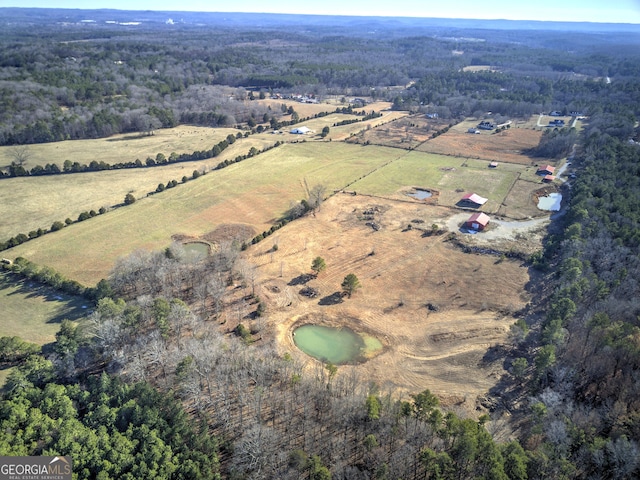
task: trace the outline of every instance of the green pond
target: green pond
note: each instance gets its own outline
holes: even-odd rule
[[[330,362],[336,365],[355,363],[363,361],[376,351],[382,349],[382,345],[380,341],[371,336],[358,334],[346,327],[337,328],[318,325],[304,325],[293,331],[293,339],[297,347],[305,353],[323,362]]]
[[[202,242],[191,242],[183,245],[184,250],[188,258],[192,260],[198,260],[203,259],[209,255],[209,244]]]

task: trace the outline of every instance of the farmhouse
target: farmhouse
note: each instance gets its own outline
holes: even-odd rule
[[[473,214],[465,223],[465,227],[472,230],[479,231],[483,230],[489,222],[489,217],[485,213],[479,212]]]
[[[473,208],[477,208],[481,206],[486,203],[488,199],[480,196],[474,193],[468,193],[462,197],[458,203],[459,206],[461,206]]]
[[[550,165],[544,165],[539,167],[536,173],[538,175],[542,175],[544,176],[549,175],[553,175],[555,171],[555,167],[554,167]]]
[[[549,126],[555,126],[564,127],[565,125],[565,121],[561,119],[556,119],[549,122]]]
[[[487,121],[483,121],[478,124],[478,128],[485,130],[492,130],[495,128],[495,124],[491,122]]]
[[[292,134],[306,134],[310,132],[311,131],[308,127],[304,126],[303,126],[292,129],[290,132]]]

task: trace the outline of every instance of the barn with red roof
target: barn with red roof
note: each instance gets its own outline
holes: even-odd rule
[[[549,175],[553,175],[555,171],[555,167],[554,167],[550,165],[544,165],[539,167],[536,173],[539,175],[543,175],[544,176]]]
[[[466,207],[477,208],[485,204],[488,199],[480,196],[475,193],[468,193],[462,197],[458,203],[459,206]]]
[[[490,220],[489,216],[482,212],[478,212],[473,214],[465,223],[465,227],[471,230],[481,231],[486,227]]]

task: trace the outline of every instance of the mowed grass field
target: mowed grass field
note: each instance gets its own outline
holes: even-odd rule
[[[54,341],[62,319],[75,320],[87,313],[87,304],[85,299],[69,296],[38,285],[33,282],[20,280],[5,272],[0,272],[0,336],[18,336],[24,340],[41,345]],[[0,369],[0,389],[4,384],[12,368]]]
[[[474,192],[489,199],[483,210],[488,213],[495,213],[524,168],[517,165],[505,165],[495,169],[489,169],[486,161],[477,160],[412,151],[406,154],[389,164],[384,166],[365,178],[353,184],[348,188],[359,193],[386,196],[394,195],[408,186],[437,190],[440,194],[438,198],[438,205],[454,206],[464,194]]]
[[[27,341],[42,345],[55,340],[55,336],[63,319],[75,320],[87,313],[88,302],[80,297],[73,297],[42,286],[32,281],[23,281],[5,272],[0,272],[0,304],[2,308],[0,315],[0,336],[18,336]]]
[[[289,207],[291,201],[298,201],[306,196],[303,184],[305,179],[310,187],[316,184],[325,184],[328,192],[342,188],[405,152],[396,149],[325,142],[304,142],[295,144],[286,144],[250,159],[210,173],[198,179],[143,199],[130,206],[119,208],[84,222],[71,225],[60,231],[46,235],[4,252],[3,257],[13,258],[23,256],[38,264],[51,266],[66,276],[87,285],[93,285],[108,274],[118,257],[124,256],[139,248],[158,249],[168,246],[173,235],[200,236],[225,223],[239,223],[253,226],[258,232],[269,228]],[[84,176],[78,176],[81,182]]]

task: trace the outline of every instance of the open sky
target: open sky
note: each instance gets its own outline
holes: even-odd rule
[[[274,0],[239,0],[235,1],[207,0],[6,0],[0,0],[0,7],[82,8],[86,9],[107,8],[125,10],[236,12],[316,14],[425,17],[448,18],[572,21],[623,23],[633,23],[640,24],[640,0],[450,0],[388,0],[382,1],[360,0],[332,0],[310,1],[290,0],[286,1]]]

